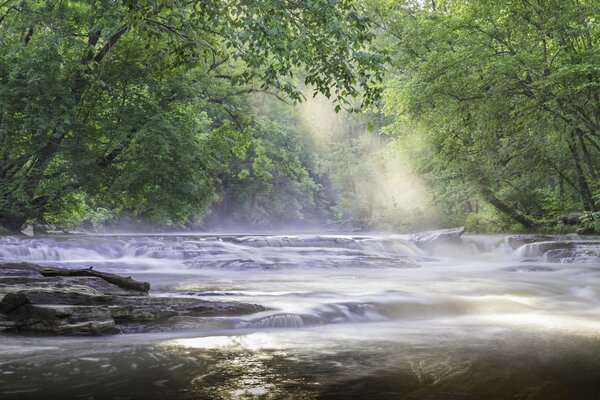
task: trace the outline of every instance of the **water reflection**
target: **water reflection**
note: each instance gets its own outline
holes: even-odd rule
[[[292,397],[296,399],[311,399],[315,398],[310,382],[302,378],[290,376],[286,373],[283,364],[290,362],[289,354],[283,349],[290,346],[278,340],[278,336],[265,333],[252,333],[241,336],[224,336],[198,337],[167,340],[163,344],[165,351],[175,353],[186,352],[201,353],[214,358],[215,363],[208,371],[204,371],[192,379],[189,387],[186,391],[200,398],[221,399],[279,399]]]
[[[600,338],[600,320],[592,316],[590,318],[562,315],[554,315],[534,313],[518,313],[513,314],[490,314],[477,318],[481,321],[490,324],[504,326],[517,327],[522,330],[527,330],[539,333],[548,332],[559,334],[579,335]]]
[[[45,350],[11,355],[8,347],[19,342],[22,338],[7,338],[7,346],[0,355],[0,398],[13,399],[81,398],[100,399],[301,399],[506,399],[510,398],[547,400],[596,399],[600,389],[600,353],[594,350],[600,348],[600,338],[555,331],[551,333],[499,327],[497,323],[484,327],[480,321],[472,322],[448,320],[444,323],[408,322],[401,325],[389,323],[342,325],[292,330],[280,329],[199,337],[189,333],[190,337],[147,336],[83,339],[45,339]]]

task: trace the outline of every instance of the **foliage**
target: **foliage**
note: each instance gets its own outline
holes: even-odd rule
[[[600,211],[589,211],[584,213],[581,219],[581,221],[584,227],[595,232],[600,233]],[[594,196],[597,206],[600,206],[600,191]]]
[[[268,95],[255,96],[253,103],[253,133],[243,154],[230,162],[220,174],[220,198],[211,211],[208,223],[220,227],[227,224],[239,224],[268,227],[282,224],[320,222],[327,218],[327,214],[323,191],[322,174],[317,165],[317,156],[312,152],[302,131],[297,125],[289,106]]]
[[[596,1],[567,2],[555,0],[540,2],[514,0],[480,1],[451,0],[430,2],[373,0],[369,2],[371,14],[382,29],[381,45],[389,50],[394,66],[385,84],[384,111],[396,121],[387,130],[400,135],[408,124],[418,122],[433,151],[423,155],[416,155],[416,166],[428,176],[439,203],[454,204],[455,209],[468,202],[485,201],[526,228],[532,228],[557,219],[558,215],[577,210],[597,211],[591,195],[599,186],[600,150],[600,55],[597,51],[600,39],[600,30],[595,17],[600,14],[600,4]]]
[[[261,91],[277,91],[296,101],[302,97],[292,80],[297,69],[304,69],[305,82],[340,105],[345,105],[348,97],[361,97],[363,105],[370,105],[377,97],[383,57],[367,49],[374,34],[353,1],[243,1],[106,0],[58,2],[46,0],[6,1],[0,4],[0,224],[17,231],[25,220],[78,220],[86,210],[103,209],[169,225],[183,223],[204,212],[217,197],[218,173],[253,144],[252,151],[261,151],[267,144],[249,140],[255,127],[261,132],[274,130],[247,117],[248,104],[245,95]],[[257,156],[255,172],[268,169]]]
[[[90,1],[10,0],[0,2],[0,225],[15,231],[27,220],[63,224],[117,224],[122,220],[149,221],[168,226],[201,223],[206,216],[214,224],[226,222],[273,226],[278,222],[326,221],[379,229],[409,229],[418,224],[467,225],[470,229],[494,231],[542,228],[556,223],[569,213],[583,213],[583,224],[598,230],[600,177],[600,33],[598,0],[523,0],[332,0],[246,1],[100,0]],[[291,106],[302,100],[307,112]]]

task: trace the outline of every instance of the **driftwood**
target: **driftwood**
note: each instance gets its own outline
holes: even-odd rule
[[[150,284],[147,282],[137,281],[129,277],[124,277],[119,275],[95,271],[91,267],[88,269],[71,269],[45,268],[40,270],[41,274],[46,277],[66,276],[85,277],[98,277],[121,288],[147,293],[150,289]]]

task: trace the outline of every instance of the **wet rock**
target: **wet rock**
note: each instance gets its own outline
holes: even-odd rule
[[[169,320],[182,317],[204,318],[208,317],[242,315],[266,310],[258,305],[234,302],[211,302],[196,298],[184,297],[156,297],[148,296],[149,284],[113,274],[109,274],[93,270],[68,270],[60,268],[49,268],[27,263],[0,263],[0,329],[56,334],[81,335],[106,334],[121,332],[156,332],[172,328]]]
[[[80,285],[70,287],[51,289],[52,288],[35,287],[30,289],[7,293],[0,302],[0,312],[7,313],[11,312],[15,304],[21,305],[28,304],[52,304],[75,305],[87,305],[106,304],[115,298],[102,294],[93,289]]]
[[[521,257],[527,259],[531,259],[554,263],[575,263],[594,264],[600,266],[600,241],[582,241],[564,240],[562,241],[556,241],[538,242],[526,244],[518,248],[516,254]]]
[[[267,310],[265,308],[258,305],[245,303],[233,302],[214,302],[202,301],[196,303],[191,307],[187,308],[186,313],[195,316],[236,316],[250,314]]]
[[[564,241],[560,241],[537,241],[522,245],[517,250],[516,254],[521,257],[528,258],[535,258],[543,256],[547,251],[561,249],[568,249],[574,246],[574,242]]]
[[[515,250],[524,245],[532,243],[543,242],[558,241],[563,240],[559,237],[554,236],[539,234],[519,234],[510,236],[506,240],[507,244],[514,250]]]
[[[436,231],[427,231],[414,234],[408,239],[420,248],[434,253],[439,252],[447,252],[453,250],[451,249],[457,245],[462,246],[465,244],[460,237],[465,233],[465,227],[458,227],[458,228],[435,230]]]
[[[136,322],[155,321],[165,320],[179,315],[179,313],[168,307],[159,308],[154,306],[134,305],[118,305],[109,307],[111,316],[117,323],[124,324]]]
[[[432,231],[428,231],[416,233],[411,236],[409,240],[420,246],[427,245],[434,243],[447,242],[455,242],[460,241],[460,237],[465,233],[465,227],[457,227],[459,228],[444,229]]]
[[[40,305],[24,304],[8,314],[9,320],[13,321],[17,330],[44,333],[78,335],[118,333],[119,331],[114,320],[111,316],[108,307],[56,305]]]

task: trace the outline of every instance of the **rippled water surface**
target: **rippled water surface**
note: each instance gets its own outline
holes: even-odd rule
[[[152,283],[152,296],[184,296],[258,303],[270,310],[242,317],[201,318],[186,320],[185,329],[166,333],[84,338],[61,338],[1,334],[0,339],[0,398],[276,399],[600,399],[600,264],[595,241],[579,240],[568,255],[534,244],[513,250],[501,236],[475,236],[464,238],[464,244],[425,252],[402,236],[378,235],[351,236],[345,235],[253,236],[232,235],[134,236],[75,236],[59,238],[0,238],[0,260],[19,260],[70,267],[92,266],[96,269],[117,272]]]

